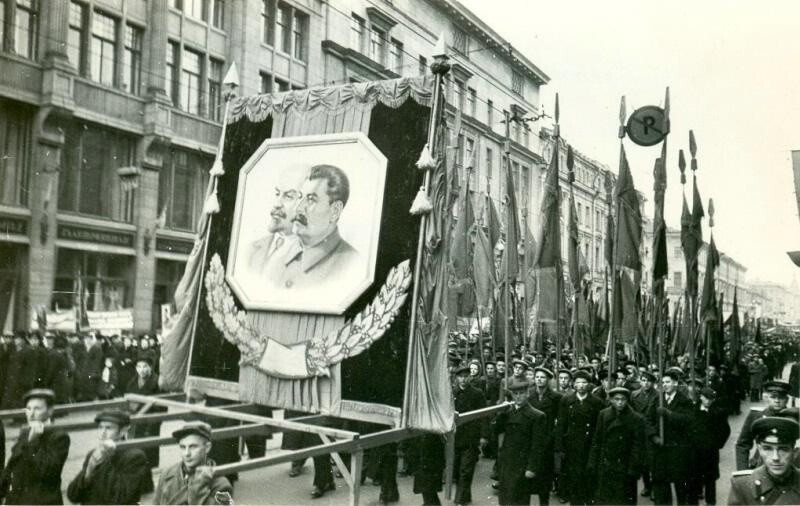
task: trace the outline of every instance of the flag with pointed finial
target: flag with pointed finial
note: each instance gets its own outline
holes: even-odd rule
[[[505,170],[506,182],[505,191],[505,246],[503,259],[501,267],[501,278],[513,285],[516,281],[519,271],[519,253],[520,232],[516,194],[511,164],[507,160]]]
[[[524,277],[526,300],[527,311],[530,312],[536,299],[536,274],[535,269],[532,265],[532,262],[535,257],[537,249],[537,243],[531,231],[528,227],[525,227],[525,257],[527,260],[528,272],[524,273]]]
[[[739,317],[738,300],[738,289],[735,287],[731,317],[729,318],[730,332],[730,351],[733,364],[738,364],[740,354],[742,331]]]
[[[568,249],[567,253],[568,259],[568,270],[573,290],[573,292],[579,292],[581,281],[579,241],[578,224],[575,205],[574,195],[571,190],[569,198],[568,244]]]
[[[475,287],[475,294],[476,302],[479,307],[485,308],[489,307],[496,281],[495,275],[494,256],[493,248],[486,233],[480,225],[476,223],[473,226],[475,241],[474,240],[473,263],[473,272]]]
[[[537,274],[537,317],[539,321],[548,322],[553,322],[557,319],[558,305],[560,301],[556,297],[563,297],[563,290],[561,286],[562,276],[560,213],[560,204],[561,200],[559,174],[559,141],[556,137],[553,142],[551,161],[546,175],[541,206],[541,221],[536,240],[538,247],[533,264]]]
[[[716,268],[719,266],[720,260],[719,254],[715,244],[713,235],[712,235],[706,251],[706,268],[704,276],[704,282],[700,306],[701,321],[705,322],[716,321],[719,316],[716,301],[715,274]]]
[[[666,142],[662,148],[661,157],[656,160],[654,171],[654,200],[655,206],[653,226],[653,244],[652,248],[653,256],[653,264],[652,277],[654,289],[654,293],[662,293],[664,279],[668,273],[668,262],[666,232],[666,225],[664,215],[664,211],[665,193],[667,185],[667,177],[665,164],[666,156]]]
[[[641,271],[641,265],[639,251],[641,240],[642,230],[641,225],[642,221],[639,197],[635,188],[625,152],[624,146],[620,146],[620,167],[614,194],[618,213],[616,217],[617,226],[616,237],[617,241],[614,247],[614,267],[626,267],[636,271]]]

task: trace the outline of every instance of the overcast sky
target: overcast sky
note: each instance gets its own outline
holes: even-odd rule
[[[800,248],[800,226],[793,187],[790,150],[800,148],[800,2],[795,1],[673,0],[666,2],[618,1],[460,0],[551,77],[551,82],[542,88],[542,104],[551,114],[555,91],[560,95],[562,135],[577,149],[617,170],[618,162],[617,128],[620,96],[625,94],[629,111],[647,104],[663,105],[664,87],[671,87],[671,131],[668,156],[667,225],[680,228],[681,190],[678,166],[678,149],[684,149],[688,161],[688,129],[693,129],[698,143],[698,184],[706,206],[710,196],[716,209],[714,237],[719,249],[748,267],[748,280],[765,279],[789,283],[798,271],[785,252]],[[625,141],[636,187],[652,201],[652,165],[661,147],[642,148]],[[707,219],[704,223],[704,237],[708,239]]]

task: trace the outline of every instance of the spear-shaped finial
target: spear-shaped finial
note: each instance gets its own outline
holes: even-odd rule
[[[690,146],[690,152],[692,157],[691,164],[691,170],[694,172],[698,169],[696,157],[697,147],[693,130],[690,130],[689,134]]]
[[[568,181],[571,185],[575,180],[574,165],[574,158],[572,149],[571,145],[568,145],[567,158],[568,177]]]
[[[620,123],[618,135],[621,140],[625,137],[625,121],[627,116],[626,113],[626,100],[624,94],[621,98],[619,118]]]
[[[713,198],[709,198],[709,201],[707,210],[709,218],[709,227],[714,227],[714,214],[715,212],[714,207]]]
[[[679,150],[679,167],[681,175],[681,184],[684,185],[686,184],[686,174],[685,176],[686,163],[684,153],[683,149]]]
[[[670,98],[669,87],[667,86],[665,91],[664,110],[664,122],[662,126],[662,132],[665,134],[669,133],[670,129]]]

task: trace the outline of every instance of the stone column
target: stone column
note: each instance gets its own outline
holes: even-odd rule
[[[46,37],[44,37],[44,62],[46,65],[55,63],[64,64],[68,64],[67,50],[69,23],[69,14],[71,1],[67,0],[52,0],[40,3],[43,6],[42,13],[45,17],[46,22],[42,23],[42,27],[46,27]]]
[[[147,50],[148,54],[146,66],[147,84],[147,95],[166,99],[166,53],[168,40],[167,31],[167,25],[169,10],[166,1],[152,1],[147,3],[148,7],[148,21]]]

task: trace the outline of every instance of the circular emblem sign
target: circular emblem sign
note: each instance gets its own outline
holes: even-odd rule
[[[662,108],[655,106],[644,106],[633,112],[629,118],[626,128],[626,131],[631,140],[635,143],[642,146],[651,146],[661,142],[668,132],[665,119],[665,112]]]

